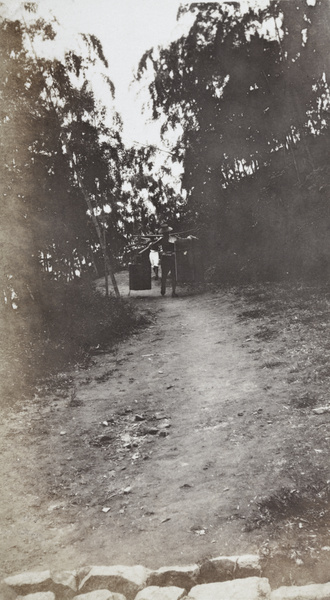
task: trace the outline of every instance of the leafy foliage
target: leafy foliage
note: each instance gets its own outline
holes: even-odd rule
[[[172,161],[163,158],[161,167],[156,166],[157,158],[157,149],[151,146],[139,148],[128,148],[123,155],[122,166],[122,178],[125,183],[122,196],[120,214],[123,230],[128,238],[133,234],[142,231],[155,231],[156,223],[165,220],[170,220],[179,216],[184,204],[182,196],[175,188],[171,174]]]
[[[100,211],[105,204],[110,205],[114,203],[119,190],[120,180],[118,169],[119,159],[118,150],[121,146],[120,133],[120,121],[115,117],[112,131],[104,126],[104,112],[98,108],[85,76],[91,61],[70,51],[66,54],[64,62],[40,59],[28,53],[25,43],[27,37],[33,46],[33,37],[41,33],[49,37],[48,24],[39,20],[28,27],[19,22],[3,20],[1,24],[1,56],[3,75],[1,82],[1,154],[4,159],[1,165],[1,177],[3,184],[3,195],[1,205],[2,220],[4,224],[2,244],[5,252],[2,268],[2,286],[6,290],[9,276],[12,290],[5,291],[5,304],[10,305],[14,289],[18,302],[24,302],[26,295],[40,293],[40,261],[53,278],[63,277],[70,280],[75,276],[75,270],[85,268],[91,263],[91,254],[98,242],[85,201],[86,193],[91,200],[93,210]],[[99,42],[92,35],[90,41],[98,56],[102,54]]]
[[[203,227],[206,252],[216,264],[220,277],[278,277],[288,271],[292,274],[311,273],[329,252],[323,233],[328,226],[323,221],[325,213],[318,210],[318,192],[314,189],[316,196],[305,200],[304,182],[311,176],[317,178],[315,167],[329,151],[329,58],[326,49],[329,44],[328,3],[320,0],[312,6],[298,0],[289,1],[272,1],[266,10],[250,10],[244,14],[235,5],[200,3],[190,5],[196,19],[188,34],[157,52],[148,51],[142,59],[137,77],[141,80],[147,67],[153,66],[155,75],[150,87],[155,117],[166,116],[164,130],[180,126],[184,129],[175,149],[178,160],[182,160],[184,171],[182,182],[188,193],[187,219]],[[306,247],[314,247],[306,269]],[[316,241],[319,228],[324,244]]]

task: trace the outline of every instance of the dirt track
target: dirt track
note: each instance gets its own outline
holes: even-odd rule
[[[268,531],[249,527],[256,497],[270,495],[282,487],[295,487],[322,467],[323,454],[307,455],[303,447],[312,417],[295,413],[288,406],[287,368],[275,355],[273,346],[265,348],[262,341],[254,336],[255,322],[239,319],[244,304],[230,292],[211,292],[201,295],[182,295],[176,299],[159,297],[159,286],[149,292],[132,294],[132,300],[156,314],[154,323],[122,344],[113,353],[96,355],[92,367],[78,370],[57,378],[57,388],[40,388],[38,397],[8,414],[0,425],[1,434],[3,496],[0,519],[2,575],[37,567],[73,568],[87,564],[142,564],[151,568],[174,563],[188,564],[213,556],[258,551],[268,543]],[[120,277],[120,289],[127,295],[126,274]],[[292,540],[292,533],[288,531],[284,541]]]

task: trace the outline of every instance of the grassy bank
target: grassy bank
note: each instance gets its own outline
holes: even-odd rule
[[[245,344],[266,376],[265,396],[267,397],[270,410],[272,405],[281,406],[288,425],[289,434],[280,438],[278,443],[285,458],[276,465],[279,481],[289,481],[288,486],[280,484],[263,497],[256,497],[245,517],[245,531],[262,530],[268,537],[266,549],[286,548],[286,561],[289,553],[296,567],[317,564],[324,548],[328,548],[330,521],[330,480],[328,460],[328,449],[330,437],[330,414],[326,407],[330,405],[330,285],[295,282],[284,284],[270,283],[236,288],[235,293],[239,309],[239,319],[249,327]],[[269,427],[273,427],[280,418],[278,414],[269,421]]]
[[[93,284],[89,282],[78,282],[69,284],[61,282],[45,282],[41,298],[31,298],[29,302],[15,310],[7,308],[3,311],[0,321],[0,334],[3,341],[0,351],[0,383],[3,402],[10,402],[17,396],[28,391],[38,379],[46,377],[77,362],[87,361],[94,349],[106,349],[147,323],[148,317],[140,312],[128,299],[118,299],[113,296],[107,298],[94,289]]]

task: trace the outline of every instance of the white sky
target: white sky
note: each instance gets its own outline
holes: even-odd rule
[[[146,50],[154,46],[167,44],[187,30],[192,21],[190,14],[179,25],[176,20],[177,11],[182,2],[178,0],[36,0],[41,14],[45,19],[55,16],[61,25],[61,29],[56,39],[56,53],[61,54],[65,50],[76,46],[75,39],[78,33],[88,33],[96,35],[101,41],[105,56],[109,63],[108,74],[114,83],[116,90],[116,108],[124,120],[124,140],[131,143],[134,139],[144,144],[151,143],[160,144],[158,127],[146,120],[148,115],[141,116],[141,104],[147,100],[147,94],[136,95],[136,88],[129,88],[133,75],[133,71],[137,66],[141,57]],[[4,6],[10,15],[19,17],[22,13],[22,0],[4,0],[1,12],[2,14]],[[112,102],[105,89],[100,87],[98,91],[102,101],[106,104]],[[269,0],[241,0],[242,6],[265,3]]]
[[[176,17],[181,0],[35,0],[38,5],[38,13],[46,19],[56,17],[61,26],[56,39],[56,53],[59,57],[66,50],[77,47],[76,39],[79,33],[94,34],[100,39],[109,67],[108,71],[103,69],[113,82],[116,88],[115,99],[116,108],[124,119],[124,137],[129,141],[137,140],[143,143],[156,143],[159,139],[158,128],[153,124],[145,122],[146,115],[141,116],[141,104],[147,100],[146,94],[137,97],[135,89],[129,88],[133,78],[133,72],[145,51],[154,46],[168,43],[187,30],[187,26],[177,24]],[[4,0],[0,13],[12,17],[21,17],[23,2],[19,0]],[[104,87],[98,90],[101,100],[106,104],[111,101]],[[54,56],[54,42],[50,51]],[[84,44],[81,40],[80,46],[83,50]],[[192,21],[189,17],[185,21]]]
[[[129,141],[137,140],[145,144],[159,139],[159,135],[154,125],[145,125],[145,116],[141,115],[142,102],[146,100],[146,94],[136,97],[136,89],[130,89],[130,85],[133,78],[133,71],[137,66],[141,57],[145,51],[153,46],[167,43],[182,32],[182,28],[178,29],[176,17],[180,2],[175,0],[53,0],[50,3],[54,14],[59,15],[59,19],[66,27],[71,37],[73,32],[93,33],[99,38],[102,44],[105,56],[110,64],[108,73],[115,85],[116,91],[115,95],[117,111],[122,115],[124,122],[124,136]]]

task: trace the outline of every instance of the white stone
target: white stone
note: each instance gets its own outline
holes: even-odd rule
[[[101,590],[96,590],[92,592],[89,592],[85,594],[81,594],[74,597],[73,600],[126,600],[125,596],[121,594],[115,593],[113,593],[108,590],[104,589],[99,589]]]
[[[17,600],[55,600],[55,594],[52,592],[36,592],[38,593],[34,593],[23,596],[19,596],[18,595]]]
[[[157,586],[149,586],[139,592],[135,599],[136,600],[179,600],[183,598],[186,594],[186,590],[176,586],[161,587]]]
[[[247,576],[247,577],[256,576],[260,575],[261,571],[261,563],[259,555],[255,555],[249,554],[251,555],[246,555],[238,556],[236,562],[236,566],[234,576],[240,578]]]
[[[54,583],[62,586],[67,587],[74,591],[77,591],[77,582],[76,573],[71,571],[51,571],[51,577]]]
[[[311,410],[315,414],[322,414],[330,412],[330,407],[329,405],[325,405],[327,406],[319,407]]]
[[[214,583],[204,584],[193,587],[187,597],[189,600],[270,600],[270,595],[271,591],[268,579],[256,577],[252,577],[250,578],[236,579],[231,581],[227,581],[219,583]]]
[[[330,600],[330,583],[323,584],[312,584],[304,586],[284,586],[279,588],[275,590],[271,593],[271,600]]]
[[[5,584],[14,589],[17,594],[25,595],[45,591],[49,591],[51,588],[53,583],[51,577],[50,570],[44,570],[46,571],[35,572],[29,571],[5,578],[4,581]]]
[[[84,593],[96,590],[107,589],[112,592],[122,593],[129,600],[133,600],[138,592],[145,587],[147,578],[151,571],[140,565],[131,567],[118,565],[116,566],[93,566],[85,577],[84,577],[79,586],[79,591]]]
[[[61,571],[52,573],[49,569],[44,571],[27,572],[8,577],[4,581],[4,583],[9,586],[18,594],[24,596],[41,592],[52,592],[64,599],[68,597],[72,597],[72,591],[77,591],[76,577],[74,572],[68,571]]]
[[[45,570],[43,571],[38,571],[34,572],[30,571],[21,573],[16,575],[10,576],[4,579],[4,582],[11,587],[19,586],[24,585],[32,585],[44,582],[46,580],[51,578],[50,570]]]
[[[147,580],[147,586],[158,586],[162,587],[167,586],[175,586],[189,590],[192,586],[196,584],[199,572],[199,568],[197,564],[184,566],[175,566],[163,567],[155,571],[151,572]]]

